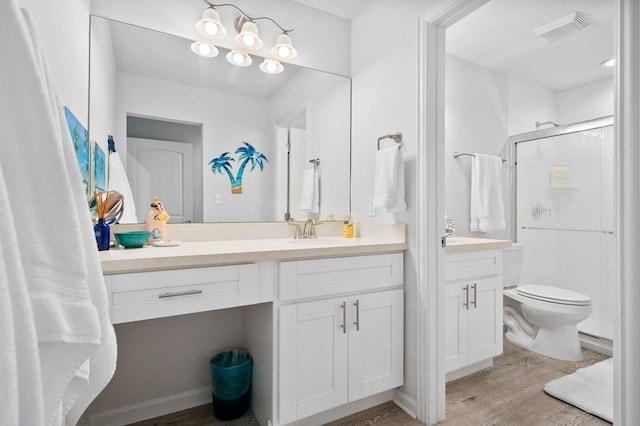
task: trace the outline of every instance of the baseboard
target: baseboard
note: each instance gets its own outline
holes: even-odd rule
[[[610,356],[614,355],[613,354],[613,344],[612,340],[582,333],[579,333],[579,338],[581,347],[600,353]]]
[[[296,421],[287,424],[287,426],[304,426],[325,424],[351,415],[384,403],[392,400],[393,395],[393,391],[389,390],[379,394],[364,398],[360,400],[334,408],[330,410]]]
[[[117,409],[89,415],[88,421],[88,425],[95,426],[123,426],[132,423],[164,415],[205,404],[212,402],[211,395],[211,388],[209,386],[201,388],[195,389],[171,395],[125,406]]]
[[[411,417],[415,419],[417,418],[417,407],[416,400],[408,394],[401,390],[397,389],[394,391],[393,402],[397,405]]]
[[[493,358],[489,358],[491,359],[484,360],[456,370],[446,373],[445,377],[446,383],[462,378],[485,369],[492,368],[493,366]]]

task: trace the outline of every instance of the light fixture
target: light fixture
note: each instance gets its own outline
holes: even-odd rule
[[[198,41],[196,41],[191,44],[191,50],[198,55],[204,57],[216,57],[219,53],[218,49],[213,45],[209,43]]]
[[[263,41],[260,39],[257,26],[254,22],[243,17],[240,17],[236,22],[236,28],[239,33],[235,36],[235,40],[238,45],[246,49],[254,50],[259,49],[263,46]]]
[[[263,63],[260,64],[259,69],[268,74],[277,74],[283,71],[284,68],[282,64],[278,61],[273,59],[265,58],[263,62]]]
[[[235,66],[244,67],[251,65],[253,59],[245,52],[240,51],[236,50],[231,50],[226,56],[228,62]]]
[[[601,67],[606,67],[604,68],[610,67],[614,67],[616,62],[615,58],[610,58],[600,63]]]
[[[221,22],[220,13],[212,6],[204,10],[202,17],[195,25],[198,32],[205,37],[214,38],[221,38],[226,37],[227,31]]]
[[[290,60],[296,57],[297,52],[293,45],[289,33],[295,29],[286,29],[281,26],[273,19],[267,16],[257,17],[251,17],[238,7],[232,4],[215,4],[207,0],[203,0],[208,6],[203,13],[201,19],[194,24],[199,34],[207,40],[226,37],[227,31],[222,23],[221,17],[216,8],[225,7],[231,7],[237,10],[241,15],[233,22],[237,33],[234,38],[238,48],[230,51],[226,56],[227,60],[234,65],[244,67],[252,64],[252,59],[246,51],[260,50],[265,44],[259,35],[257,20],[269,20],[283,32],[277,37],[275,45],[270,50],[272,58],[266,58],[259,68],[266,73],[280,73],[284,68],[280,60]],[[211,57],[218,55],[218,49],[208,41],[195,41],[191,46],[192,51],[200,56]]]
[[[293,47],[291,39],[289,35],[285,32],[277,37],[275,46],[271,50],[272,55],[278,59],[287,60],[294,59],[297,55],[297,50]]]

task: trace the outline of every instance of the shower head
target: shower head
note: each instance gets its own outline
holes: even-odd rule
[[[536,128],[536,130],[539,130],[540,126],[548,124],[552,124],[554,127],[558,127],[560,125],[552,121],[540,122],[537,121],[535,124]]]

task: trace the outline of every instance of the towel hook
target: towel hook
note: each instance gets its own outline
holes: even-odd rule
[[[313,167],[316,168],[318,167],[320,163],[320,159],[318,158],[314,159],[309,160],[309,163],[311,163],[315,166]]]
[[[380,150],[380,141],[386,139],[392,139],[398,144],[402,142],[402,133],[399,132],[394,134],[389,134],[382,136],[377,139],[377,149]]]

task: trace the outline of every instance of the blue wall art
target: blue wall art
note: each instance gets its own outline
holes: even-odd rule
[[[238,160],[240,166],[235,177],[232,172],[233,165],[230,163],[236,160],[229,155],[229,152],[224,152],[218,157],[212,159],[209,163],[214,174],[218,173],[222,174],[224,170],[229,178],[231,183],[232,194],[242,194],[242,178],[246,167],[250,162],[251,166],[250,171],[253,171],[257,164],[262,172],[264,166],[264,162],[268,161],[266,156],[258,151],[248,142],[243,142],[244,145],[236,149],[235,154],[239,154]]]
[[[68,127],[70,132],[80,169],[86,196],[90,196],[90,186],[89,182],[90,176],[90,171],[89,167],[90,163],[90,150],[87,130],[84,127],[71,111],[65,106],[64,108],[64,112]]]

